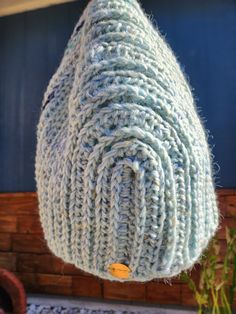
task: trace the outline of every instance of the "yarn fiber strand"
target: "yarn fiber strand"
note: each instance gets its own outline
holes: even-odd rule
[[[219,216],[212,175],[211,156],[205,132],[197,112],[190,88],[173,53],[136,0],[91,0],[80,18],[68,43],[62,60],[45,93],[37,132],[36,177],[41,223],[49,247],[55,255],[83,270],[105,279],[147,281],[156,278],[172,277],[193,266],[207,246],[218,226]],[[129,279],[114,278],[108,270],[111,263],[120,263],[128,266],[130,270]]]

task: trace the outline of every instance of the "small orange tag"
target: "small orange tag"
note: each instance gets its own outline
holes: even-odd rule
[[[115,277],[122,279],[126,279],[128,278],[131,271],[129,267],[123,264],[117,263],[112,263],[114,264],[110,264],[108,268],[109,271],[112,276]]]

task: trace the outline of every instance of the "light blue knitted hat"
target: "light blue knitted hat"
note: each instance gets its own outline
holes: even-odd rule
[[[218,227],[219,215],[212,177],[211,156],[207,143],[205,131],[197,114],[190,88],[171,50],[147,17],[136,0],[91,0],[87,6],[73,32],[60,65],[50,82],[45,94],[37,134],[36,177],[41,221],[48,246],[55,255],[85,271],[106,279],[124,281],[130,280],[146,281],[156,278],[172,277],[189,268],[197,261]]]

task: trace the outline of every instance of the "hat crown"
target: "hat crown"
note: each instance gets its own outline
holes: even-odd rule
[[[111,0],[91,0],[76,26],[67,46],[59,67],[49,83],[44,99],[37,134],[36,175],[40,214],[43,230],[49,247],[56,255],[86,271],[105,279],[146,281],[155,278],[171,277],[192,266],[198,259],[216,230],[219,218],[212,177],[211,160],[204,130],[197,113],[190,88],[171,50],[147,17],[137,1]]]

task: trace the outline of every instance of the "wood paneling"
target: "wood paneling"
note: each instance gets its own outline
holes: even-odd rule
[[[0,257],[0,266],[1,268],[5,268],[10,271],[15,271],[16,269],[16,257],[17,257],[15,253],[7,252],[1,252]]]
[[[100,279],[78,269],[74,266],[63,261],[50,252],[45,241],[39,219],[37,197],[35,193],[6,193],[0,195],[0,267],[4,267],[14,272],[22,281],[25,287],[28,292],[66,295],[70,295],[82,297],[103,298],[107,300],[136,301],[160,304],[168,304],[192,306],[197,305],[187,285],[182,282],[178,277],[172,279],[170,284],[166,284],[159,280],[154,280],[147,283],[118,283]],[[220,253],[217,261],[221,264],[226,251],[225,226],[236,226],[236,190],[217,190],[218,195],[220,210],[222,217],[222,223],[217,235],[220,240]],[[197,282],[199,279],[200,265],[196,264],[191,272],[192,278]]]
[[[0,232],[8,232],[12,233],[17,232],[17,218],[13,216],[5,215],[7,216],[1,216],[0,219]]]
[[[22,282],[26,290],[27,291],[34,292],[38,292],[38,286],[36,278],[36,274],[34,273],[33,273],[15,272],[15,274]]]
[[[15,233],[17,234],[12,234],[12,250],[15,252],[23,252],[42,253],[49,253],[49,250],[47,246],[46,242],[42,236],[42,235],[26,234]]]
[[[38,216],[31,215],[26,218],[25,216],[21,215],[17,217],[17,232],[20,233],[38,234],[42,234],[42,230],[39,218]]]
[[[217,232],[217,237],[220,239],[225,239],[225,230],[226,226],[230,228],[236,228],[236,221],[235,217],[226,217],[222,219],[220,227],[218,231]]]
[[[0,193],[0,216],[13,215],[13,216],[24,215],[30,216],[34,215],[38,215],[38,202],[36,193],[28,192],[26,193]]]
[[[47,7],[53,5],[74,1],[75,0],[1,0],[0,3],[0,16],[4,16],[23,12],[37,9]]]
[[[140,301],[145,301],[146,299],[146,284],[142,283],[122,283],[116,282],[104,281],[104,296],[106,299],[119,300]]]
[[[11,249],[11,234],[9,233],[0,233],[0,252],[3,251],[10,251]]]
[[[223,201],[221,199],[222,209],[225,205],[224,213],[225,217],[236,217],[236,195],[230,195],[226,197],[225,198]]]
[[[187,284],[182,284],[181,289],[181,304],[185,306],[196,306],[197,304],[197,303],[194,297],[192,292],[189,288]]]
[[[73,276],[72,281],[72,294],[76,296],[91,297],[98,298],[102,297],[102,281],[99,279],[95,277],[91,278],[89,277],[77,276]]]
[[[52,274],[56,273],[53,261],[53,256],[50,254],[43,254],[23,253],[18,253],[17,264],[17,270],[18,272],[35,273],[39,273]]]
[[[182,284],[171,284],[173,285],[155,282],[152,282],[147,285],[147,301],[156,303],[161,304],[180,304],[181,296],[181,292]]]
[[[39,288],[40,292],[49,293],[59,294],[70,295],[72,291],[72,278],[71,276],[46,274],[36,274],[36,279],[37,285]]]

